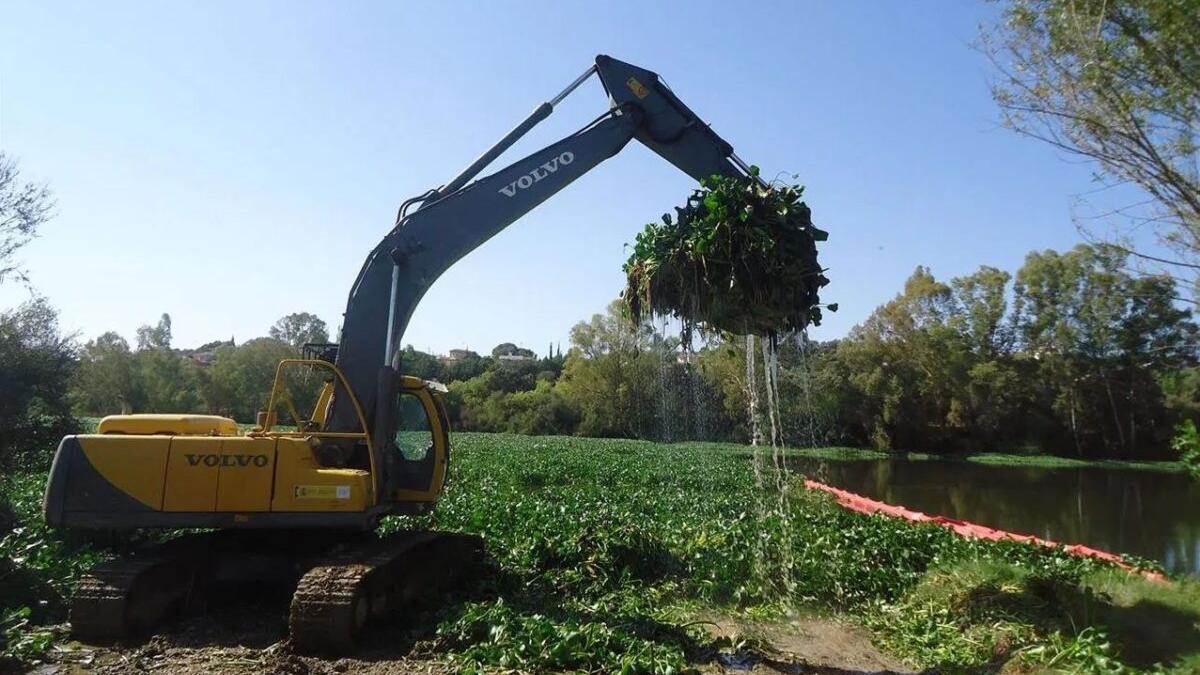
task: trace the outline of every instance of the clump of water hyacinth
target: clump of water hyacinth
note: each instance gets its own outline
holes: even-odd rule
[[[632,252],[624,267],[628,283],[622,297],[634,322],[652,314],[679,318],[686,324],[738,334],[770,335],[803,329],[821,322],[819,290],[829,282],[817,260],[816,242],[827,240],[827,233],[812,224],[810,209],[803,200],[803,186],[759,182],[756,167],[749,177],[711,176],[672,216],[667,214],[637,235]]]

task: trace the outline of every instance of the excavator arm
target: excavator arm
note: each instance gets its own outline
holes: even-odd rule
[[[431,285],[454,263],[635,139],[698,180],[714,174],[748,175],[748,167],[735,156],[732,148],[680,101],[653,72],[601,55],[593,66],[551,101],[542,104],[525,120],[446,185],[405,203],[395,225],[368,257],[352,289],[345,312],[337,364],[369,417],[378,442],[389,432],[385,402],[393,390],[402,338],[415,308]],[[487,176],[469,181],[553,110],[554,106],[594,73],[598,75],[609,97],[609,111],[580,131]],[[359,423],[350,398],[337,391],[326,428],[334,431],[354,429]],[[420,207],[408,212],[418,202]]]

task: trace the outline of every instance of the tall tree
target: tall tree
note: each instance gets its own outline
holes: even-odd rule
[[[306,312],[299,312],[286,315],[275,322],[268,331],[270,337],[287,343],[298,349],[306,343],[324,343],[330,341],[326,323],[316,315]]]
[[[139,350],[159,349],[170,350],[172,341],[172,321],[169,314],[163,313],[155,326],[143,325],[136,330],[137,346]]]
[[[1200,9],[1193,0],[1009,0],[999,24],[983,31],[981,45],[1001,73],[992,90],[1009,128],[1097,162],[1098,178],[1108,184],[1128,183],[1139,187],[1149,199],[1114,210],[1105,223],[1115,234],[1096,237],[1135,256],[1151,270],[1170,273],[1190,286],[1184,290],[1193,304],[1200,296],[1200,169],[1197,162],[1197,142],[1200,137]],[[1131,236],[1138,230],[1155,232],[1166,253],[1148,249]],[[1097,228],[1083,226],[1092,234]]]
[[[1025,361],[1014,357],[1016,337],[1013,315],[1009,311],[1007,292],[1012,277],[1009,273],[990,266],[981,266],[975,273],[951,280],[953,307],[949,324],[966,342],[966,357],[965,390],[960,393],[958,412],[969,432],[973,449],[997,449],[1003,445],[1021,441],[1014,432],[1029,422],[1027,414],[1021,420],[1020,408],[1027,408],[1027,392],[1023,384]]]
[[[15,258],[15,254],[35,236],[39,227],[50,218],[54,207],[54,199],[47,186],[21,181],[19,170],[15,161],[0,150],[0,283],[10,277],[25,280],[24,272],[20,264]]]
[[[144,387],[146,411],[153,412],[173,413],[193,411],[199,407],[200,401],[196,380],[195,366],[183,359],[172,347],[172,323],[169,314],[163,313],[155,326],[143,325],[137,329],[137,351],[134,357],[141,383]]]
[[[960,332],[968,336],[973,349],[981,355],[993,357],[1008,351],[1012,347],[1013,334],[1010,326],[1005,323],[1008,313],[1006,290],[1011,278],[1009,273],[990,266],[982,266],[973,274],[952,279],[950,284],[954,306],[952,321]]]
[[[1112,248],[1081,245],[1066,253],[1050,251],[1030,253],[1016,277],[1015,300],[1023,348],[1038,361],[1038,383],[1070,435],[1069,439],[1081,456],[1093,447],[1106,448],[1111,455],[1131,457],[1150,447],[1162,447],[1171,427],[1154,373],[1175,371],[1195,364],[1196,327],[1172,300],[1175,283],[1167,276],[1135,278],[1126,272],[1126,254]]]
[[[68,399],[68,387],[75,364],[75,347],[71,337],[63,335],[58,324],[57,314],[44,298],[37,297],[13,310],[0,313],[0,384],[0,468],[44,469],[48,463],[51,450],[62,436],[74,430],[76,424],[71,414]]]
[[[210,410],[231,416],[243,422],[253,422],[258,411],[265,410],[279,360],[296,357],[295,347],[277,338],[257,338],[249,340],[238,346],[223,346],[218,348],[215,362],[209,370],[205,396]],[[288,382],[298,386],[288,389],[301,415],[310,414],[316,388],[320,383],[316,377],[309,382]],[[303,375],[302,371],[296,370],[293,375]],[[282,423],[291,423],[285,418],[281,418]]]
[[[953,444],[969,424],[964,396],[967,374],[974,361],[967,340],[952,324],[956,310],[955,297],[951,286],[937,280],[928,268],[919,266],[906,282],[903,292],[874,312],[864,324],[854,329],[849,339],[838,344],[837,357],[844,363],[852,385],[860,392],[862,408],[851,413],[868,432],[875,446],[905,449],[925,448],[938,449]]]
[[[88,342],[82,350],[73,386],[75,406],[81,413],[99,415],[118,413],[127,413],[144,408],[145,402],[144,385],[128,343],[118,333],[108,332]]]
[[[653,433],[658,390],[656,386],[660,360],[652,350],[654,345],[653,332],[646,326],[633,327],[623,315],[620,301],[613,301],[604,315],[596,314],[589,321],[577,323],[571,330],[571,349],[568,354],[559,388],[566,402],[581,412],[579,433],[586,436],[647,437]]]

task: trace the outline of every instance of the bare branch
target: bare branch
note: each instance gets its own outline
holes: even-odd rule
[[[29,283],[24,270],[15,258],[16,252],[36,236],[38,228],[52,216],[54,201],[49,189],[43,185],[19,182],[20,173],[15,161],[0,151],[0,284],[7,278],[12,278],[24,283]]]
[[[1022,135],[1037,139],[1067,153],[1096,161],[1102,181],[1135,184],[1148,198],[1123,206],[1103,209],[1076,226],[1093,240],[1105,243],[1141,261],[1187,271],[1191,279],[1175,276],[1189,295],[1200,292],[1200,177],[1196,146],[1200,143],[1200,76],[1200,12],[1188,12],[1171,3],[1137,2],[1130,0],[1010,0],[1000,24],[984,30],[977,44],[999,75],[991,89],[1007,126]],[[1147,226],[1153,228],[1159,248],[1149,249],[1127,236]],[[1091,227],[1105,226],[1111,231],[1103,237]]]

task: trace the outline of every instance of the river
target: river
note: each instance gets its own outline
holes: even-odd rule
[[[1000,466],[948,461],[868,460],[824,461],[799,458],[790,461],[794,469],[820,481],[878,500],[935,515],[941,515],[1070,544],[1084,544],[1107,551],[1132,554],[1160,562],[1170,572],[1200,573],[1200,485],[1182,473],[1091,468],[1047,468]]]

